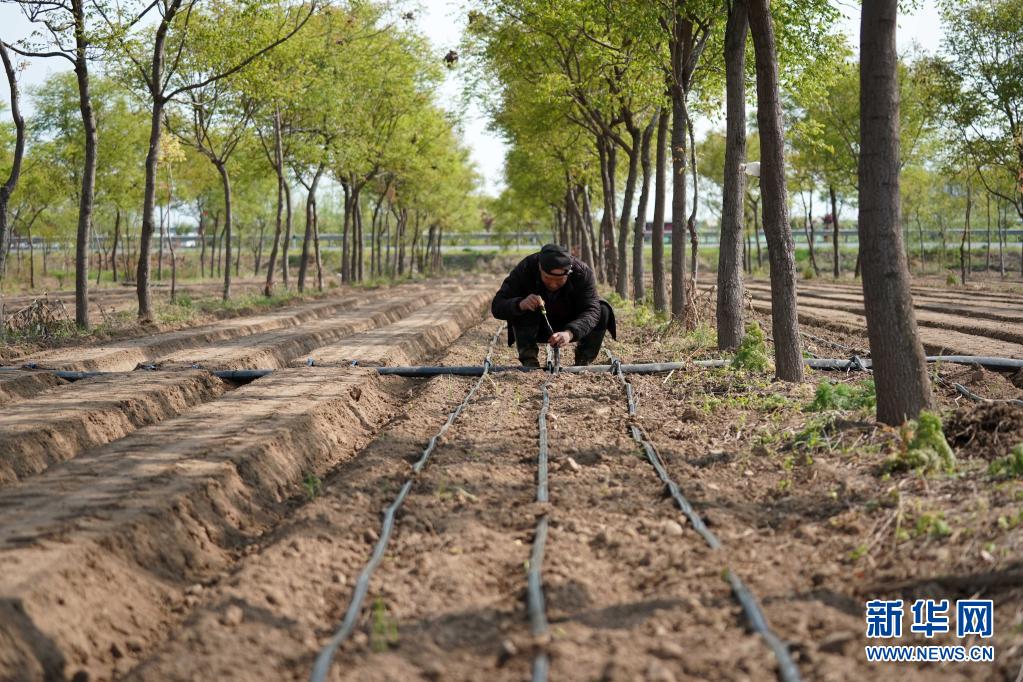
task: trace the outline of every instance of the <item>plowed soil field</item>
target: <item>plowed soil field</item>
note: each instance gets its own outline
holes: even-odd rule
[[[1023,358],[1023,295],[1001,292],[985,292],[923,289],[914,287],[914,306],[921,340],[928,354],[971,355]],[[802,324],[844,334],[861,335],[866,327],[861,288],[855,284],[816,282],[799,282],[797,286],[799,317]],[[770,315],[770,283],[753,281],[747,284],[755,311]]]
[[[954,389],[956,383],[986,397],[1023,400],[1020,376],[946,364],[933,370],[941,418],[956,457],[955,474],[928,475],[888,468],[914,434],[877,426],[868,404],[815,406],[820,384],[844,384],[857,395],[868,390],[865,375],[812,373],[802,386],[775,382],[769,373],[693,369],[658,375],[492,372],[484,376],[397,377],[378,374],[374,366],[415,365],[513,365],[516,357],[486,310],[499,279],[465,277],[345,294],[198,327],[84,348],[62,348],[19,359],[0,373],[0,680],[305,680],[349,612],[352,627],[342,633],[327,680],[528,680],[537,657],[548,657],[552,680],[761,680],[777,678],[784,665],[768,643],[775,636],[803,680],[1017,680],[1023,656],[1023,480],[992,475],[988,466],[1023,440],[1023,407],[1009,402],[974,403]],[[952,336],[931,339],[947,352],[1022,357],[1011,337],[1023,323],[1011,295],[968,301],[946,292],[918,297],[922,332],[962,335],[987,347],[951,346]],[[808,349],[823,357],[867,350],[854,287],[800,286]],[[626,363],[717,356],[711,344],[622,309],[611,353]],[[993,638],[910,635],[910,604],[920,598],[994,600]],[[994,662],[868,664],[863,647],[878,643],[993,645]],[[907,637],[895,642],[865,639],[865,601],[904,599]],[[547,631],[538,631],[526,599],[529,576],[539,574]],[[549,454],[549,502],[536,502],[542,422]],[[274,370],[249,384],[221,380],[212,372],[238,369]],[[746,585],[769,635],[750,626],[758,619],[737,598],[735,577]],[[52,370],[95,371],[105,374],[68,383]],[[541,558],[534,553],[539,518],[550,524]],[[765,323],[762,288],[752,284],[754,313]],[[654,464],[693,508],[684,514]],[[402,495],[390,529],[382,513]],[[624,378],[636,399],[631,413]]]

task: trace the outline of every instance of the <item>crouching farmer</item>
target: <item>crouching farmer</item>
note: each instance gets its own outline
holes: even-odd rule
[[[617,337],[612,307],[598,296],[594,274],[589,266],[572,256],[562,247],[548,243],[540,252],[527,256],[512,270],[493,299],[491,308],[494,318],[508,321],[509,345],[516,344],[520,362],[525,366],[538,367],[538,343],[547,343],[556,348],[562,348],[576,342],[575,365],[589,365],[597,358],[606,332],[610,329],[612,337]],[[542,313],[542,308],[546,309],[546,321]]]

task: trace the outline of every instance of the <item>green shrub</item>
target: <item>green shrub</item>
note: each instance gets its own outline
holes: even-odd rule
[[[888,473],[904,471],[915,471],[922,474],[942,473],[954,474],[956,466],[956,459],[944,436],[940,418],[934,413],[922,411],[917,422],[910,422],[904,430],[902,451],[885,462],[882,469]],[[907,439],[906,435],[909,431],[913,433],[912,439]]]
[[[810,412],[818,412],[830,410],[851,410],[863,408],[872,409],[876,404],[875,382],[871,379],[857,384],[833,383],[827,380],[822,381],[817,387],[814,399],[805,409]]]
[[[992,461],[988,470],[989,475],[997,479],[1023,478],[1023,442],[1010,449],[1010,455]]]
[[[766,345],[766,338],[758,323],[754,322],[747,325],[745,335],[731,363],[732,368],[754,372],[764,372],[768,370],[769,364]]]

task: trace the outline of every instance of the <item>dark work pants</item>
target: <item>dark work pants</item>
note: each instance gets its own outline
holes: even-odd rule
[[[547,342],[551,331],[537,311],[523,316],[511,323],[520,362],[525,366],[539,366],[538,355],[538,344]],[[609,323],[610,309],[606,304],[602,304],[600,318],[596,326],[589,334],[574,342],[576,346],[574,365],[591,365],[598,356]],[[554,331],[565,331],[555,326]]]

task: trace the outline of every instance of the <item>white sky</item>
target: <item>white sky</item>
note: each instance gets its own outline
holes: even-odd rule
[[[487,130],[487,123],[475,106],[464,112],[464,139],[471,149],[473,158],[484,179],[484,190],[495,195],[501,188],[505,148],[503,142],[494,134]],[[462,29],[466,21],[465,1],[461,0],[424,0],[416,13],[421,29],[435,45],[438,55],[443,55],[450,49],[457,49]],[[899,30],[899,50],[906,50],[915,42],[926,51],[933,52],[939,48],[942,31],[935,0],[923,0],[918,11],[901,19]],[[18,8],[3,2],[0,6],[0,39],[11,41],[28,36],[32,29]],[[65,59],[33,60],[24,70],[20,78],[23,91],[29,86],[41,83],[53,72],[70,68]],[[840,8],[846,17],[843,27],[853,46],[858,45],[859,0],[832,0],[833,4]],[[456,69],[449,73],[440,94],[442,104],[450,109],[461,109],[461,93],[460,72]],[[9,103],[7,84],[4,80],[0,89],[3,102]],[[24,106],[26,115],[31,115],[31,106]]]

